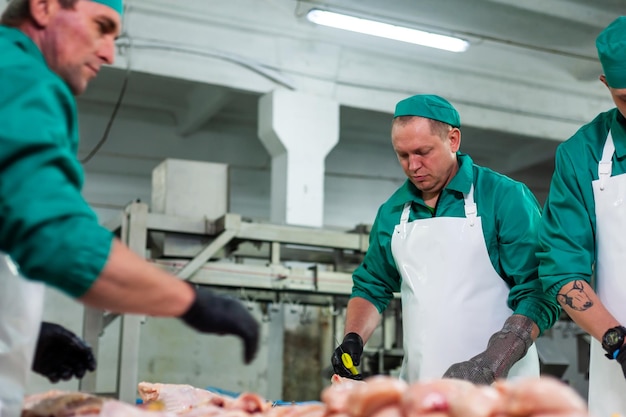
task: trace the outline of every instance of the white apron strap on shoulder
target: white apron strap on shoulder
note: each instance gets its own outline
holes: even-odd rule
[[[470,226],[473,227],[476,221],[477,213],[477,209],[476,205],[474,201],[474,188],[473,184],[472,184],[468,193],[464,195],[464,206],[466,219],[468,220]]]
[[[610,131],[609,131],[603,151],[601,160],[599,164],[598,169],[599,186],[600,190],[604,190],[605,186],[606,179],[610,177],[612,173],[612,157],[614,153],[615,148],[612,136]]]
[[[410,202],[405,203],[401,216],[400,221],[399,227],[400,231],[400,238],[405,239],[407,235],[407,226],[410,214],[410,213],[412,202],[408,201]]]

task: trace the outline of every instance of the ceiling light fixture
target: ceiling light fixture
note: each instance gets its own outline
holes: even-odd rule
[[[311,9],[307,14],[307,19],[312,22],[321,25],[381,37],[454,52],[462,52],[468,49],[470,43],[463,39],[423,31],[409,28],[375,21],[318,9]]]

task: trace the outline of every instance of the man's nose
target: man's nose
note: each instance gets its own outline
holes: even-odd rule
[[[409,156],[409,170],[414,171],[420,168],[422,165],[421,157],[417,155],[413,155]]]
[[[99,58],[103,60],[105,63],[110,65],[114,63],[115,55],[115,42],[113,36],[106,36],[103,40],[98,50],[98,54]]]

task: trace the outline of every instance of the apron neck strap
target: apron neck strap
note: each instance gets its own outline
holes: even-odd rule
[[[470,221],[470,226],[474,225],[477,214],[477,209],[476,205],[474,201],[474,188],[473,184],[472,184],[468,193],[464,193],[464,204],[465,216]],[[403,209],[400,220],[400,224],[404,224],[408,223],[412,202],[410,201],[405,203]]]
[[[477,215],[477,209],[476,205],[474,201],[474,187],[472,182],[470,189],[468,193],[464,193],[464,203],[465,215],[469,222],[470,226],[474,225]]]
[[[604,146],[601,160],[599,164],[598,171],[598,176],[600,183],[600,190],[604,190],[605,184],[606,179],[610,177],[612,173],[612,157],[615,151],[615,148],[612,136],[610,129]]]
[[[412,203],[410,200],[409,202],[405,203],[401,216],[400,223],[403,224],[404,224],[408,223],[410,212]]]

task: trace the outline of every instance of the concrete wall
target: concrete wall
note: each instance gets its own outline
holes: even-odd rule
[[[86,165],[85,197],[99,213],[101,220],[105,221],[135,198],[150,203],[150,184],[151,172],[165,157],[225,163],[230,164],[230,211],[254,219],[265,220],[269,218],[270,176],[270,158],[257,137],[255,127],[245,128],[213,124],[189,137],[183,138],[178,135],[174,121],[157,112],[151,114],[135,109],[125,109],[117,119],[108,140],[96,157]],[[350,228],[358,223],[372,223],[378,207],[405,179],[390,144],[386,125],[379,140],[374,142],[341,141],[326,159],[324,223],[329,227]],[[107,121],[108,115],[104,108],[91,104],[81,105],[81,156],[94,145]]]

